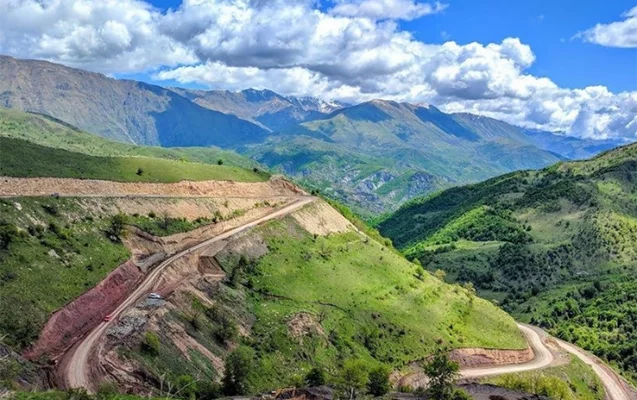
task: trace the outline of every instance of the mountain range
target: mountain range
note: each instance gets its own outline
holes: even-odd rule
[[[239,152],[277,172],[282,172],[309,187],[321,190],[329,196],[345,202],[362,215],[370,216],[393,210],[409,199],[454,185],[473,182],[515,170],[541,168],[564,159],[588,157],[619,144],[613,141],[589,141],[546,132],[526,130],[494,119],[468,114],[447,114],[432,106],[377,100],[354,105],[308,97],[283,96],[268,90],[250,89],[238,92],[168,88],[130,80],[120,80],[44,61],[22,60],[0,55],[0,106],[47,115],[86,131],[111,139],[134,144],[168,147],[214,146]]]

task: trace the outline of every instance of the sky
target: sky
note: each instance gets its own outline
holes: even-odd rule
[[[233,90],[252,88],[270,89],[283,94],[335,99],[353,103],[379,98],[434,105],[447,112],[469,112],[496,118],[525,127],[564,132],[578,137],[637,139],[637,5],[635,1],[549,0],[518,1],[494,0],[319,0],[0,0],[0,53],[20,58],[43,59],[116,77],[136,79],[161,85]]]

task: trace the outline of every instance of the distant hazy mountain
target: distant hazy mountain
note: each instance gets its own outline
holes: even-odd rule
[[[528,136],[535,146],[545,150],[549,150],[569,159],[586,159],[594,156],[604,151],[626,144],[626,142],[621,140],[601,140],[581,139],[563,134],[531,129],[520,128],[523,133]]]
[[[284,96],[269,90],[263,90],[249,89],[237,92],[214,90],[193,90],[177,88],[171,88],[176,92],[202,106],[217,111],[238,116],[243,119],[251,121],[271,131],[277,131],[299,123],[319,119],[336,110],[348,106],[346,104],[335,101],[328,102],[312,97],[302,97]]]
[[[20,60],[0,55],[0,106],[49,115],[88,131],[113,139],[137,144],[171,146],[202,146],[213,145],[226,147],[240,143],[259,141],[268,133],[266,129],[234,116],[205,108],[165,88],[129,80],[115,80],[102,75],[47,62],[31,60]]]
[[[446,114],[432,106],[419,106],[388,101],[375,100],[335,111],[325,118],[301,124],[276,133],[265,143],[242,149],[264,164],[313,185],[363,211],[378,213],[392,209],[401,203],[416,196],[459,183],[475,181],[513,170],[541,168],[562,158],[558,155],[535,147],[518,128],[497,120],[475,116]]]

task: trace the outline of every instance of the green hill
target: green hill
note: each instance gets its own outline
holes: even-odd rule
[[[476,181],[517,169],[541,168],[560,160],[561,156],[536,148],[519,129],[500,121],[477,116],[446,114],[432,106],[418,106],[388,101],[375,100],[335,111],[327,117],[289,128],[274,134],[265,143],[238,149],[272,168],[320,189],[325,193],[346,203],[364,215],[377,214],[393,209],[412,198],[457,184]]]
[[[540,171],[524,171],[501,176],[478,184],[454,188],[412,201],[379,222],[378,227],[410,259],[418,258],[427,269],[446,269],[450,281],[473,281],[482,296],[500,301],[504,308],[519,318],[546,327],[558,336],[592,351],[621,369],[634,382],[637,378],[637,234],[637,145],[629,145],[605,153],[588,161],[560,163]]]
[[[210,180],[263,181],[270,176],[264,172],[259,172],[257,163],[231,152],[210,148],[167,149],[156,147],[136,146],[107,140],[81,131],[62,122],[49,117],[0,108],[0,152],[2,159],[0,166],[0,175],[23,177],[62,177],[124,181],[153,182],[176,182],[182,180]],[[224,165],[218,165],[220,159]]]

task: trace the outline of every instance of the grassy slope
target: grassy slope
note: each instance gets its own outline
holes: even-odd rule
[[[100,281],[115,267],[128,258],[129,252],[123,245],[109,241],[104,232],[108,227],[109,221],[90,214],[81,208],[78,199],[26,198],[17,198],[10,200],[0,200],[0,223],[18,227],[20,231],[5,248],[0,247],[0,296],[3,300],[0,304],[0,336],[7,334],[5,342],[19,349],[36,338],[49,313],[75,298]]]
[[[414,361],[422,360],[437,347],[447,346],[452,348],[470,346],[505,348],[525,348],[525,343],[511,318],[488,302],[477,298],[472,299],[461,287],[444,284],[427,274],[420,281],[415,275],[418,267],[375,240],[366,238],[354,232],[315,237],[301,228],[291,216],[267,224],[242,237],[241,253],[218,254],[217,258],[230,278],[219,286],[204,291],[212,294],[215,304],[243,326],[249,326],[248,333],[240,342],[255,349],[256,361],[250,373],[251,392],[262,392],[295,384],[313,367],[319,365],[326,370],[330,383],[337,384],[337,377],[346,359],[360,359],[369,367],[382,364],[399,369]],[[165,373],[172,379],[182,374],[202,375],[212,379],[220,376],[212,367],[195,355],[192,362],[185,365],[173,343],[163,337],[159,355],[150,356],[133,348],[126,351],[125,355],[138,361],[153,375]],[[188,333],[213,353],[224,359],[231,347],[216,338],[220,325],[202,303],[194,299],[192,305],[169,314],[167,318],[183,326]],[[298,313],[308,313],[316,324],[306,336],[294,337],[287,326]],[[259,259],[241,262],[240,254],[250,257],[250,244],[266,242],[268,253]]]
[[[540,324],[559,336],[594,352],[622,369],[629,378],[637,381],[637,321],[634,317],[637,307],[637,297],[633,294],[637,281],[637,211],[637,144],[605,153],[589,161],[562,163],[538,172],[519,172],[492,179],[480,184],[451,189],[424,199],[415,200],[381,221],[379,227],[382,233],[393,239],[395,245],[409,256],[418,258],[430,269],[445,268],[451,280],[472,281],[484,296],[502,301],[504,307],[520,319]]]
[[[252,378],[255,388],[262,390],[291,383],[291,377],[306,372],[315,364],[323,365],[331,375],[336,373],[345,359],[360,358],[370,365],[381,363],[400,368],[415,360],[421,360],[439,346],[464,347],[525,348],[525,343],[511,318],[488,302],[469,296],[463,288],[443,284],[426,273],[422,281],[415,277],[417,267],[375,240],[365,239],[354,232],[315,238],[300,228],[290,217],[282,221],[272,222],[253,234],[265,238],[269,252],[242,273],[242,282],[247,294],[246,301],[256,320],[252,329],[253,337],[247,342],[257,350],[260,360]],[[286,324],[298,312],[307,312],[315,316],[324,332],[299,339],[289,336]]]
[[[232,152],[211,147],[166,148],[149,146],[138,146],[109,140],[80,130],[63,122],[47,116],[22,112],[0,107],[0,136],[26,140],[44,146],[62,149],[94,156],[109,157],[147,157],[216,165],[218,160],[222,159],[226,165],[251,169],[259,166],[255,161]]]
[[[88,179],[98,179],[131,182],[175,182],[183,180],[230,180],[250,182],[263,181],[267,179],[267,174],[248,170],[238,167],[213,165],[144,157],[99,157],[48,147],[41,146],[27,141],[0,137],[0,145],[2,156],[2,162],[0,166],[0,175],[23,177],[62,177]],[[139,168],[143,171],[141,175],[137,174]]]

